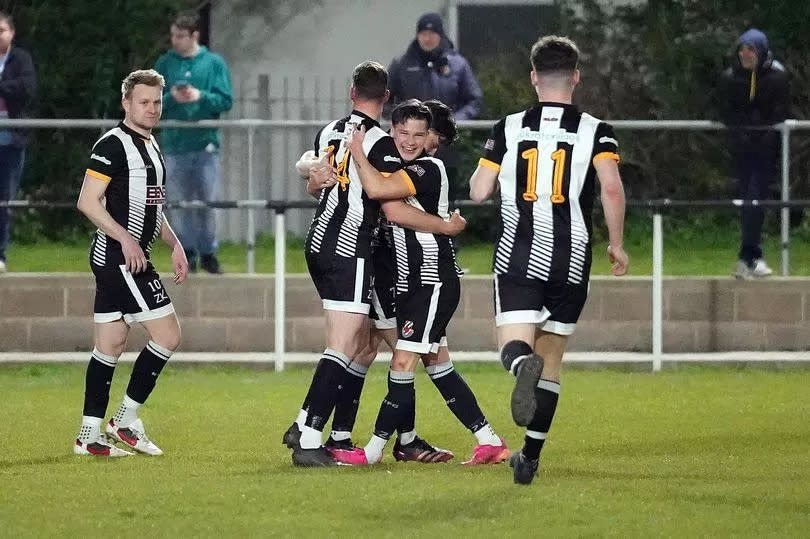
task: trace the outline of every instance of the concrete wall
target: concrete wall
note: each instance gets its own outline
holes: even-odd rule
[[[808,350],[810,338],[810,279],[793,278],[751,282],[722,279],[666,279],[664,286],[664,352],[702,352],[736,350]],[[92,313],[94,284],[91,276],[80,274],[7,274],[0,278],[0,351],[86,351],[92,348]],[[166,283],[179,314],[184,332],[183,351],[271,351],[274,345],[273,317],[274,287],[272,275],[211,277],[196,275],[180,287]],[[569,349],[581,351],[651,351],[651,282],[645,278],[593,278],[590,297]],[[451,348],[460,351],[495,350],[490,278],[484,277],[464,277],[462,299],[448,333]],[[322,351],[324,328],[320,302],[308,276],[287,277],[286,341],[289,352]],[[129,349],[138,350],[146,340],[142,330],[134,330]]]

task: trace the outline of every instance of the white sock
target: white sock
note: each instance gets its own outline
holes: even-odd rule
[[[302,408],[299,412],[295,422],[298,425],[299,429],[303,429],[307,416],[307,411],[303,409]]]
[[[332,430],[329,436],[335,441],[340,441],[349,440],[351,437],[351,432],[347,431],[336,431]]]
[[[501,446],[502,442],[492,428],[491,425],[487,423],[487,424],[477,431],[473,433],[477,439],[477,440],[480,445],[484,445]]]
[[[300,445],[302,449],[316,449],[322,446],[322,432],[307,426],[303,426],[301,430]]]
[[[388,440],[382,438],[375,435],[373,435],[364,449],[367,460],[369,464],[375,464],[381,460],[383,451]]]
[[[401,445],[406,445],[411,443],[416,439],[416,434],[415,430],[399,434],[399,441]]]
[[[123,428],[128,427],[138,419],[137,412],[142,404],[135,401],[125,394],[119,408],[114,417],[116,425]]]
[[[89,443],[96,442],[100,436],[100,426],[103,419],[101,418],[89,416],[82,416],[82,420],[79,434],[76,438],[85,443]]]

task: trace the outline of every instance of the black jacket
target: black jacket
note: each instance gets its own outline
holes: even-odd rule
[[[772,58],[765,39],[757,40],[756,29],[745,33],[741,36],[737,51],[743,42],[754,45],[759,55],[759,62],[755,70],[747,70],[742,67],[735,51],[733,65],[722,74],[718,102],[722,122],[730,128],[730,141],[732,153],[743,152],[752,153],[769,158],[775,158],[779,148],[780,135],[777,131],[750,130],[743,127],[772,125],[784,121],[790,114],[789,77],[783,66]]]
[[[10,119],[26,118],[30,116],[30,108],[36,89],[36,74],[30,54],[25,50],[12,45],[0,79],[0,95],[5,101]],[[27,139],[25,132],[19,129],[13,129],[13,144],[17,146],[25,146]]]

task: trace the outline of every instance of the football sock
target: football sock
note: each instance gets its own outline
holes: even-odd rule
[[[118,359],[119,358],[101,353],[98,349],[94,349],[86,371],[85,390],[85,396],[83,410],[83,416],[104,418],[109,401],[110,386]]]
[[[301,430],[301,434],[299,444],[302,449],[314,449],[319,448],[322,444],[322,432],[306,425]]]
[[[528,458],[532,460],[537,459],[543,446],[552,422],[556,409],[559,397],[560,389],[559,383],[540,378],[535,393],[537,404],[537,409],[533,418],[528,426],[524,440],[523,454]]]
[[[126,392],[127,396],[134,401],[141,404],[145,403],[155,386],[157,379],[173,352],[150,340],[140,353],[135,362]]]
[[[321,374],[314,376],[309,395],[309,405],[301,439],[301,447],[310,449],[315,437],[309,430],[313,430],[318,433],[317,438],[319,443],[315,447],[320,447],[320,439],[326,423],[334,408],[338,392],[338,387],[345,377],[345,372],[351,361],[344,354],[327,348],[323,353],[318,366]]]
[[[397,428],[401,444],[404,435],[406,434],[415,433],[415,398],[409,405],[400,412],[400,423]]]
[[[414,399],[414,373],[407,371],[399,371],[389,370],[388,383],[388,392],[381,404],[375,424],[374,435],[384,440],[388,440],[400,423],[401,412],[411,405]]]
[[[380,461],[382,457],[382,453],[388,440],[389,439],[373,435],[364,450],[368,464],[374,464]]]
[[[299,431],[304,425],[306,420],[307,414],[307,413],[306,409],[301,409],[299,412],[297,417],[295,421],[299,428]]]
[[[83,416],[79,433],[77,437],[79,440],[85,443],[92,443],[97,441],[100,436],[100,426],[102,422],[102,417]]]
[[[346,432],[349,434],[341,439],[348,439],[354,426],[365,379],[368,367],[355,362],[351,362],[346,370],[344,378],[340,386],[335,407],[332,425],[333,434],[332,438],[336,440],[335,433],[339,436],[344,436]]]
[[[500,440],[489,425],[473,393],[462,377],[455,371],[452,361],[426,367],[427,373],[443,397],[448,407],[462,424],[475,434],[480,444],[493,445],[501,445]]]
[[[416,436],[415,429],[407,432],[400,432],[398,437],[400,445],[407,445],[411,443],[415,440]]]
[[[138,410],[142,404],[134,400],[127,395],[124,395],[122,402],[114,417],[115,422],[117,426],[125,428],[128,427],[137,420],[137,414]]]

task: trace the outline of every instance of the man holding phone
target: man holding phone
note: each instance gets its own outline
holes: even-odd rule
[[[232,105],[232,92],[229,71],[223,58],[199,44],[199,17],[195,14],[180,14],[170,28],[172,48],[158,59],[154,67],[167,80],[163,95],[164,119],[191,121],[219,118],[220,114],[229,111]],[[218,128],[190,129],[162,129],[161,139],[170,185],[171,200],[215,200],[220,182],[219,150],[221,137]],[[185,248],[191,271],[196,271],[198,265],[208,273],[221,274],[222,270],[216,256],[217,245],[215,227],[214,210],[209,208],[176,210],[176,221],[179,236]]]

